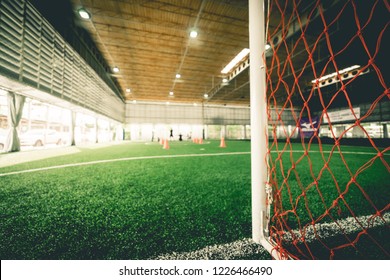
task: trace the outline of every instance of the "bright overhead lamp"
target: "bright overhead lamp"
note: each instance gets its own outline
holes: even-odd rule
[[[198,32],[195,30],[191,30],[190,35],[191,38],[196,38],[198,36]]]
[[[168,101],[167,100],[166,105],[169,105],[171,103]]]
[[[250,53],[250,50],[248,48],[244,48],[241,52],[234,57],[225,67],[221,72],[222,74],[226,74],[228,73],[242,60]]]
[[[204,95],[205,100],[206,99],[210,96],[206,93]]]
[[[176,76],[177,79],[180,79],[181,78],[181,74],[177,73]]]
[[[174,94],[173,90],[172,92],[171,90],[169,93],[170,96],[173,96]]]
[[[222,81],[223,83],[227,83],[228,81],[228,79],[227,78],[223,78]]]
[[[113,69],[112,69],[114,73],[118,73],[120,71],[118,67],[116,66],[114,66]]]
[[[91,19],[91,15],[85,8],[81,8],[77,10],[78,13],[81,18],[87,20]]]
[[[138,102],[135,100],[133,100],[132,103],[135,104]]]
[[[126,91],[127,93],[131,93],[131,89],[129,88],[127,88]]]

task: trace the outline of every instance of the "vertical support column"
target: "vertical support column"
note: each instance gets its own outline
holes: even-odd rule
[[[388,133],[387,124],[385,123],[382,124],[383,129],[382,138],[389,138],[388,135]]]
[[[206,139],[205,130],[205,119],[204,121],[205,114],[204,110],[205,110],[204,106],[204,102],[202,102],[202,139],[204,140]]]
[[[70,131],[71,133],[70,140],[70,144],[71,146],[75,146],[75,134],[76,118],[76,112],[72,110],[70,113],[71,113],[71,127]]]
[[[20,95],[13,92],[8,92],[8,121],[10,129],[6,140],[4,150],[7,152],[15,152],[20,151],[20,140],[18,135],[18,131],[17,129],[20,123],[22,117],[24,104],[25,104],[25,97]]]
[[[98,135],[99,133],[98,119],[96,116],[95,119],[95,143],[98,143],[99,141],[99,137]]]
[[[263,56],[265,49],[265,41],[264,0],[249,0],[249,21],[250,53],[250,96],[251,136],[251,159],[252,205],[252,237],[255,243],[260,243],[267,250],[271,253],[274,258],[279,258],[277,253],[269,242],[264,233],[266,229],[266,214],[267,212],[266,199],[267,168],[266,157],[268,142],[266,104],[266,76]]]

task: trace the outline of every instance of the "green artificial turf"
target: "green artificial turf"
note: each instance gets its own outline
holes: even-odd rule
[[[0,234],[0,259],[141,259],[154,258],[165,253],[193,251],[209,245],[226,243],[250,237],[251,233],[250,154],[198,157],[156,158],[110,162],[25,173],[0,177],[0,207],[1,211]],[[318,218],[340,193],[334,186],[331,170],[343,191],[350,177],[339,155],[333,155],[329,162],[330,169],[325,171],[319,181],[318,188],[309,185],[313,180],[309,171],[309,158],[299,152],[281,155],[279,161],[273,151],[269,157],[273,165],[279,165],[272,176],[282,197],[283,211],[293,208],[297,212],[288,219],[289,226],[296,227],[298,214],[301,224],[312,221],[308,213]],[[8,172],[66,164],[112,159],[146,156],[246,152],[250,152],[250,141],[229,141],[226,149],[219,148],[217,140],[201,145],[185,142],[170,142],[170,150],[163,150],[158,143],[128,143],[97,149],[80,149],[79,153],[0,168],[0,174]],[[390,175],[380,160],[375,160],[373,165],[355,178],[379,208],[388,204],[390,195]],[[358,215],[373,213],[373,209],[358,187],[352,184],[345,199]],[[349,154],[344,157],[353,173],[374,156]],[[313,146],[313,153],[309,153],[314,176],[318,177],[324,162],[318,147]],[[284,185],[280,183],[291,167],[291,162],[295,162],[299,176],[288,176]],[[340,208],[334,209],[340,217],[351,215],[340,202]],[[372,149],[352,147],[350,151],[372,151]],[[302,187],[307,188],[307,196],[300,198]],[[293,148],[298,151],[302,148],[296,143]],[[320,191],[324,201],[318,195]]]

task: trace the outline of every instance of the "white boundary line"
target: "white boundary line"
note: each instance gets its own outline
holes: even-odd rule
[[[266,259],[270,259],[270,255],[261,245],[254,242],[250,238],[245,238],[231,243],[209,246],[202,249],[190,252],[179,253],[175,252],[158,256],[156,260],[208,260],[212,259],[217,260],[227,260],[243,258],[253,255],[260,255]],[[385,213],[383,216],[384,222],[381,218],[370,215],[357,217],[356,219],[351,217],[336,221],[338,222],[316,224],[316,234],[321,238],[326,238],[336,236],[342,234],[351,234],[363,230],[362,228],[356,220],[358,220],[364,228],[368,228],[372,229],[376,227],[385,225],[390,222],[390,213]],[[306,242],[312,242],[316,240],[313,230],[313,226],[310,226],[308,231],[307,229],[304,236]],[[295,239],[301,240],[302,236],[301,231],[297,230],[292,231],[296,235]],[[291,233],[287,233],[283,237],[286,242],[292,241]]]
[[[65,168],[91,165],[108,163],[124,161],[142,160],[153,159],[175,158],[190,157],[201,157],[218,156],[241,155],[250,154],[250,152],[232,152],[230,153],[220,153],[198,154],[193,154],[171,155],[149,156],[131,157],[115,159],[101,160],[86,162],[67,164],[39,168],[9,172],[0,174],[0,178],[1,177],[20,174],[51,170],[56,169],[60,169]]]
[[[157,159],[171,158],[192,157],[224,156],[231,155],[243,155],[252,153],[250,152],[231,152],[229,153],[218,153],[196,154],[192,154],[170,155],[150,156],[130,157],[114,159],[101,160],[86,162],[67,164],[39,168],[9,172],[0,174],[0,177],[28,173],[64,168],[82,166],[98,164],[126,161],[138,160]],[[377,155],[377,153],[363,152],[352,152],[346,151],[341,153],[344,154],[370,155]],[[287,150],[282,152],[285,154],[289,154],[290,152],[297,153],[304,153],[304,150],[298,150],[290,151],[292,150]],[[326,153],[328,154],[332,152],[328,151],[322,151],[322,153]],[[271,153],[276,153],[279,151],[271,151]],[[319,151],[309,151],[313,152],[319,153]],[[338,154],[338,150],[333,153]],[[384,156],[390,156],[389,154]]]

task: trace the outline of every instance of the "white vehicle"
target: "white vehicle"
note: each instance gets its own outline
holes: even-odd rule
[[[38,147],[43,146],[49,144],[54,144],[59,145],[62,143],[61,134],[54,130],[35,129],[37,130],[30,130],[20,135],[20,140],[21,146],[31,146]]]

